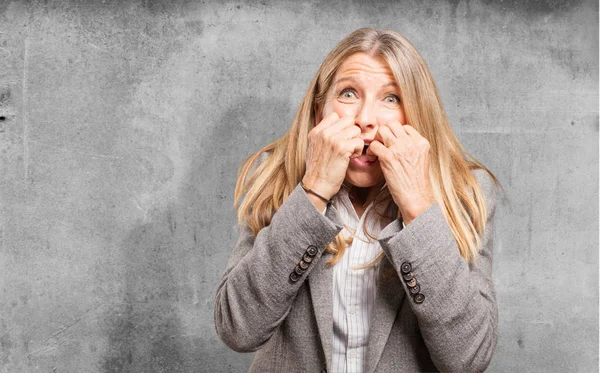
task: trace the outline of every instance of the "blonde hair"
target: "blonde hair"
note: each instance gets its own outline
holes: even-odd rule
[[[393,31],[380,31],[368,28],[362,28],[353,32],[339,43],[327,56],[311,82],[288,132],[246,159],[239,169],[234,198],[239,224],[246,223],[256,235],[264,227],[269,225],[273,216],[304,176],[306,169],[305,163],[309,132],[316,124],[337,70],[344,60],[354,53],[363,52],[383,59],[389,66],[399,87],[401,101],[407,122],[430,142],[430,177],[434,196],[455,238],[461,255],[467,262],[471,262],[477,257],[480,238],[484,231],[487,213],[482,191],[472,173],[472,169],[484,169],[497,182],[493,174],[464,149],[452,131],[445,113],[432,76],[424,60],[411,43],[401,35]],[[347,244],[341,232],[327,247],[326,251],[335,255],[327,264],[334,265],[343,255]],[[394,206],[389,192],[385,187],[374,202]],[[384,256],[382,252],[367,265],[373,265]],[[400,217],[397,207],[395,214]]]

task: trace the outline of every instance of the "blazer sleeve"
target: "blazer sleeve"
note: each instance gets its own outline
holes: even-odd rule
[[[480,256],[471,266],[460,255],[455,239],[438,205],[433,205],[402,229],[400,220],[394,221],[380,232],[379,240],[385,253],[392,263],[400,277],[412,310],[416,316],[422,336],[436,367],[442,371],[483,372],[490,363],[497,340],[498,314],[495,292],[492,278],[493,222],[496,204],[496,186],[490,176],[483,170],[478,170],[474,173],[483,191],[487,206],[488,214],[485,230],[481,239]],[[405,271],[407,279],[415,278],[418,288],[404,278]],[[425,298],[416,298],[415,290]]]
[[[327,246],[341,230],[343,226],[334,207],[329,207],[324,215],[316,209],[299,184],[284,202],[278,211],[274,214],[270,225],[260,230],[256,237],[247,225],[239,226],[239,236],[217,289],[214,305],[214,319],[217,334],[227,346],[238,352],[251,352],[257,350],[268,341],[288,313],[298,291]],[[298,264],[307,255],[312,259],[306,269],[297,268]],[[296,275],[290,275],[296,270],[302,274]],[[302,264],[306,267],[306,261]]]

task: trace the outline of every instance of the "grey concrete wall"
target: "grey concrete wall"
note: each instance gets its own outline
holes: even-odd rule
[[[0,372],[245,372],[252,356],[230,352],[215,335],[212,316],[214,292],[237,234],[232,199],[237,167],[246,156],[285,132],[308,84],[327,52],[343,37],[362,25],[397,30],[407,36],[425,56],[436,78],[452,124],[466,147],[498,176],[509,196],[498,208],[494,273],[500,312],[500,336],[491,372],[597,372],[598,360],[598,3],[594,1],[390,1],[367,5],[359,1],[269,2],[90,1],[0,1]]]

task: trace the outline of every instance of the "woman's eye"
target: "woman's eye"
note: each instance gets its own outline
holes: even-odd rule
[[[400,102],[400,100],[398,96],[396,95],[389,95],[384,99],[386,103],[393,104],[399,104]]]
[[[353,90],[349,89],[345,89],[340,92],[339,97],[343,99],[354,99],[357,97],[355,92]]]

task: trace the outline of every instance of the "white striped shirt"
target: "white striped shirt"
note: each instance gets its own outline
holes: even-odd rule
[[[370,239],[365,233],[365,229],[372,236],[377,237],[380,231],[392,220],[380,217],[376,212],[368,213],[374,206],[370,204],[359,219],[349,198],[347,190],[343,188],[334,198],[336,207],[345,226],[342,232],[345,237],[350,237],[354,231],[354,238],[351,244],[347,246],[343,257],[333,268],[333,326],[332,367],[334,373],[349,373],[362,372],[366,369],[365,362],[372,310],[375,304],[377,279],[380,262],[375,266],[365,269],[352,269],[352,267],[363,265],[374,259],[381,250],[378,240]],[[368,214],[369,220],[364,222]]]

